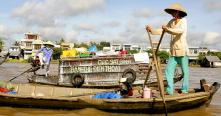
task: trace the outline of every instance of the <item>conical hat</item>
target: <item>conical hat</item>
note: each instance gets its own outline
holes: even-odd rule
[[[46,41],[48,42],[44,42],[44,45],[49,45],[54,46],[54,44],[50,41]]]
[[[178,3],[174,3],[176,4],[172,4],[169,8],[164,9],[166,10],[164,11],[170,14],[174,11],[180,11],[180,16],[183,17],[187,16],[187,12],[186,11],[182,6],[182,5]]]

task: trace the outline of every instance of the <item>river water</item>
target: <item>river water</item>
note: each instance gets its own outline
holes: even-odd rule
[[[62,115],[69,116],[119,116],[160,116],[164,114],[150,114],[152,115],[144,114],[133,114],[113,113],[105,112],[91,108],[84,109],[78,110],[56,110],[46,109],[26,108],[22,108],[6,107],[0,106],[0,116],[52,116],[50,115],[57,116],[64,116]],[[202,107],[189,110],[182,111],[173,113],[169,113],[169,116],[198,116],[196,115],[205,116],[220,116],[221,114],[221,89],[219,89],[215,95],[214,95],[211,103],[209,107]],[[199,87],[199,83],[200,79],[205,79],[211,84],[216,81],[217,82],[221,82],[220,73],[221,75],[221,68],[208,68],[194,67],[190,67],[190,87]],[[29,68],[30,68],[30,64],[9,63],[5,63],[1,65],[0,66],[0,81],[6,81],[18,75]],[[24,75],[13,80],[14,83],[26,83],[28,82]],[[58,71],[57,65],[56,64],[52,64],[50,69],[51,69],[50,73],[56,74]],[[180,87],[180,83],[176,83],[176,87]]]

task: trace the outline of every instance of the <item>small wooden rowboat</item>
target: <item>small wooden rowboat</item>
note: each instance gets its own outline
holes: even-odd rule
[[[77,88],[71,88],[52,86],[39,85],[27,84],[19,84],[15,86],[15,90],[18,94],[12,94],[0,93],[0,105],[5,106],[5,105],[10,106],[29,107],[44,108],[67,109],[95,108],[101,110],[115,112],[128,112],[137,113],[135,112],[144,113],[164,113],[164,105],[161,97],[158,97],[157,92],[153,97],[149,99],[145,98],[138,98],[137,96],[133,96],[128,98],[114,99],[92,99],[92,95],[96,93],[108,91],[112,91],[113,90],[101,89]],[[167,107],[167,111],[171,112],[188,109],[204,105],[208,106],[215,92],[220,88],[220,84],[216,82],[209,86],[205,83],[201,83],[202,88],[198,89],[194,89],[187,94],[165,95],[165,99]],[[136,90],[134,90],[135,95],[136,94]]]

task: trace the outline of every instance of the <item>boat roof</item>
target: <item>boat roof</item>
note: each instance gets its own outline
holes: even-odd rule
[[[221,62],[221,60],[216,56],[206,56],[206,59],[210,62]]]

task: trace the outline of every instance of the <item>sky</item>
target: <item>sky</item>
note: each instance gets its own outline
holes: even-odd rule
[[[154,28],[159,28],[168,22],[172,17],[165,12],[164,9],[169,7],[172,3],[180,3],[186,10],[188,14],[186,18],[188,22],[188,27],[187,40],[190,47],[207,47],[210,49],[216,49],[221,50],[221,0],[0,0],[0,38],[2,38],[6,46],[10,46],[11,44],[24,38],[24,33],[30,32],[37,33],[41,36],[43,40],[60,41],[61,37],[67,42],[89,42],[91,41],[96,42],[105,41],[115,43],[149,45],[148,37],[145,28],[146,25],[150,25]],[[168,35],[164,37],[162,45],[167,46],[170,40]],[[154,37],[154,41],[158,41],[159,37]]]

